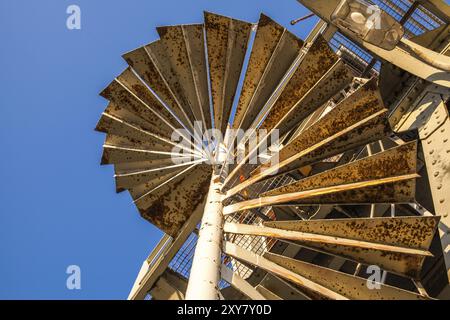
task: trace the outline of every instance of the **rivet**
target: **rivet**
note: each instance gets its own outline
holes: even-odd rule
[[[440,190],[442,189],[442,184],[441,184],[437,186],[437,189]]]
[[[427,143],[427,144],[431,144],[432,142],[432,140],[428,140]]]
[[[436,165],[437,161],[438,160],[433,160],[432,163],[432,165]]]
[[[431,156],[434,152],[434,149],[432,149],[429,153]]]
[[[439,176],[439,172],[435,172],[434,175],[434,177],[438,177]]]
[[[448,138],[446,138],[442,141],[445,143],[449,142],[448,141]]]
[[[441,204],[445,202],[445,199],[440,199],[440,202]]]
[[[442,128],[441,131],[441,133],[444,133],[445,132],[445,128]]]

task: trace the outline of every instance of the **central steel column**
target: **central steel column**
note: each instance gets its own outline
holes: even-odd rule
[[[186,294],[186,300],[219,300],[219,292],[218,285],[220,278],[222,244],[223,228],[223,215],[222,194],[220,191],[222,184],[219,176],[213,174],[200,229],[190,274],[188,286]]]

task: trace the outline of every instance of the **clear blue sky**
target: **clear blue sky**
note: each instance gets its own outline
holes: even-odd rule
[[[154,27],[167,24],[197,23],[202,21],[202,11],[206,10],[256,22],[262,11],[304,38],[316,20],[312,19],[291,28],[288,21],[308,13],[294,0],[113,0],[41,0],[37,1],[0,0],[0,106],[1,114],[0,137],[1,146],[0,169],[0,299],[125,299],[143,261],[161,236],[161,232],[140,217],[128,194],[115,195],[112,167],[99,166],[104,135],[93,131],[95,125],[107,102],[97,95],[126,66],[120,55],[157,38]],[[66,8],[72,4],[80,5],[82,15],[82,29],[70,31],[66,27]],[[81,290],[66,290],[66,268],[70,265],[80,265],[82,274]]]

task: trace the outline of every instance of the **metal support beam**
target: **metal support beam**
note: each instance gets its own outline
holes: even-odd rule
[[[220,279],[221,255],[221,250],[223,230],[223,214],[222,195],[220,191],[222,185],[219,176],[213,175],[202,220],[192,265],[188,287],[186,294],[186,300],[219,300],[220,296],[218,286]]]
[[[444,103],[439,97],[434,97],[440,101],[424,127],[419,130],[419,135],[422,141],[422,143],[432,196],[435,214],[441,216],[441,223],[439,229],[444,258],[447,270],[448,279],[450,284],[450,219],[449,214],[450,208],[448,196],[450,193],[450,172],[448,167],[450,160],[450,144],[449,140],[450,122],[448,112]]]
[[[259,267],[273,274],[281,277],[314,292],[330,299],[341,300],[349,300],[345,297],[338,293],[328,289],[323,286],[313,282],[308,279],[272,262],[265,258],[229,242],[224,243],[224,252],[228,255],[242,261]]]
[[[222,265],[221,272],[222,279],[224,280],[234,287],[234,288],[253,300],[266,300],[265,296],[260,293],[251,285],[232,270],[224,265]]]
[[[143,300],[147,294],[167,268],[173,258],[195,228],[201,218],[203,206],[198,206],[196,210],[192,214],[181,230],[177,238],[172,241],[169,246],[164,246],[164,250],[158,254],[152,259],[154,262],[146,260],[143,265],[136,281],[136,282],[131,291],[128,298],[130,300]]]
[[[150,292],[152,300],[184,300],[187,285],[187,281],[182,277],[168,268],[163,275],[159,279],[155,285]]]

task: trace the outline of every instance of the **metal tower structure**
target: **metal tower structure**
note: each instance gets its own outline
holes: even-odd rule
[[[166,233],[143,264],[130,294],[129,299],[411,299],[450,298],[449,168],[450,158],[448,100],[450,95],[449,30],[450,8],[441,0],[378,0],[371,3],[359,0],[298,0],[322,20],[303,41],[263,13],[256,24],[206,12],[203,24],[158,27],[159,40],[129,52],[123,56],[129,66],[100,94],[110,101],[97,126],[97,130],[106,133],[102,164],[114,164],[117,192],[128,190],[142,217]],[[378,270],[382,273],[375,289],[368,284],[369,275]]]

